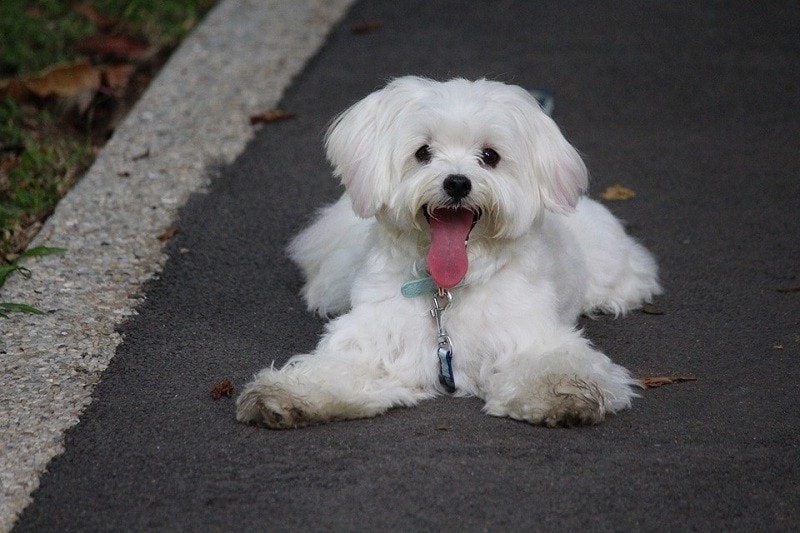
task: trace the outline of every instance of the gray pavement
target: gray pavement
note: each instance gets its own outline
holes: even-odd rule
[[[783,291],[800,285],[800,153],[800,7],[784,3],[637,2],[379,1],[358,1],[284,94],[279,106],[296,113],[296,119],[262,126],[237,159],[210,167],[208,193],[192,195],[174,222],[183,230],[167,244],[168,260],[159,276],[144,285],[137,315],[118,326],[124,336],[78,424],[66,433],[65,452],[53,460],[17,525],[18,531],[127,530],[708,530],[796,530],[800,514],[800,414],[800,292]],[[301,279],[282,251],[288,238],[304,224],[315,208],[334,199],[339,191],[324,160],[320,138],[330,117],[392,76],[414,73],[438,78],[484,76],[553,92],[556,121],[585,157],[592,176],[592,194],[618,182],[637,191],[634,200],[606,203],[659,259],[666,293],[655,302],[664,313],[583,321],[589,337],[612,358],[638,375],[695,374],[699,381],[644,391],[631,409],[591,429],[551,430],[482,415],[480,401],[445,397],[373,419],[278,432],[235,423],[233,399],[212,400],[211,387],[226,378],[240,388],[261,366],[314,347],[323,322],[305,312],[298,296]],[[358,36],[350,28],[363,22],[381,22],[381,30]]]

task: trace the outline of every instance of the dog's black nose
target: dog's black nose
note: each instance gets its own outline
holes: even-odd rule
[[[443,190],[454,200],[458,200],[467,196],[471,190],[471,182],[466,176],[458,174],[453,174],[446,177],[443,183]]]

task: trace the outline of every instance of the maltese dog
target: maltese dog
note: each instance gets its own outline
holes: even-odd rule
[[[656,263],[648,251],[625,233],[622,225],[605,207],[583,196],[588,181],[587,170],[579,155],[526,89],[493,81],[456,79],[442,83],[416,77],[401,77],[353,105],[334,120],[326,135],[327,156],[346,190],[338,202],[320,211],[314,222],[291,241],[288,252],[307,278],[302,292],[310,310],[333,318],[314,353],[293,356],[282,368],[266,367],[246,386],[237,401],[237,420],[280,429],[378,415],[395,406],[409,406],[444,393],[482,398],[486,414],[550,426],[591,425],[630,405],[639,382],[592,345],[575,326],[579,315],[603,312],[620,316],[660,293]]]

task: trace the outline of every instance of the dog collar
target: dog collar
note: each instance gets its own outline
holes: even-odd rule
[[[420,296],[428,296],[438,292],[438,288],[429,274],[424,277],[415,279],[405,282],[401,287],[401,294],[407,298],[412,298]]]
[[[440,289],[435,283],[429,274],[426,276],[408,281],[402,284],[401,289],[401,294],[407,298],[412,298],[422,296],[431,296],[439,293]],[[465,285],[464,281],[463,281],[453,288],[459,288]]]

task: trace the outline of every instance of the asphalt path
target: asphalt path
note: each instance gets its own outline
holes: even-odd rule
[[[209,192],[192,198],[176,222],[182,231],[168,243],[170,259],[162,274],[142,289],[147,300],[122,328],[125,338],[81,420],[66,436],[66,452],[52,461],[16,527],[17,531],[184,530],[687,530],[795,530],[800,519],[800,291],[800,153],[800,8],[794,3],[417,1],[358,2],[287,92],[280,107],[296,113],[295,119],[264,125],[238,161],[216,169]],[[585,157],[592,176],[593,196],[617,182],[636,191],[633,200],[606,203],[658,258],[666,293],[654,303],[664,313],[582,321],[588,335],[604,352],[639,376],[694,375],[697,381],[646,390],[630,409],[593,428],[552,430],[483,415],[479,400],[444,397],[372,419],[278,432],[235,423],[233,399],[212,400],[211,388],[227,378],[239,389],[264,365],[313,348],[324,323],[306,312],[298,294],[302,279],[283,253],[286,242],[319,207],[340,193],[324,159],[321,136],[331,116],[393,77],[407,73],[439,78],[484,76],[554,93],[556,121]],[[366,34],[353,33],[353,25],[378,22],[381,28]]]

